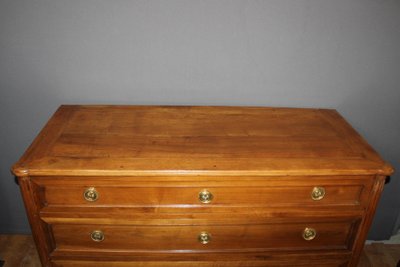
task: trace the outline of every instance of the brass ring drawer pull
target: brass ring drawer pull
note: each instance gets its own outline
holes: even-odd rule
[[[314,187],[311,193],[311,198],[316,201],[319,200],[323,199],[325,195],[325,191],[324,187]]]
[[[96,242],[102,242],[105,238],[104,234],[103,232],[99,230],[96,230],[92,232],[91,235],[90,234],[92,240]]]
[[[213,199],[213,194],[206,189],[205,189],[200,192],[199,193],[199,197],[198,195],[199,201],[202,203],[206,203],[204,204],[210,203]]]
[[[211,240],[211,234],[210,234],[207,232],[201,232],[198,236],[198,241],[202,244],[206,244],[210,242]]]
[[[90,187],[85,190],[83,195],[85,200],[90,202],[94,202],[94,201],[98,200],[99,196],[99,194],[94,187]]]
[[[303,236],[302,234],[304,240],[308,241],[312,240],[316,237],[317,233],[315,229],[313,228],[308,228],[308,227],[304,229],[303,234]]]

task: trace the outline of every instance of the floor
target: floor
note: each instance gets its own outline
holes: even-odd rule
[[[363,252],[362,256],[360,260],[359,267],[400,267],[400,244],[393,244],[375,243],[371,243],[373,244],[366,245]]]
[[[38,256],[36,252],[34,243],[30,235],[0,235],[0,259],[4,261],[3,267],[40,267],[40,264]],[[400,244],[393,244],[374,243],[366,245],[359,264],[359,267],[396,267],[400,259]],[[0,262],[0,267],[2,266],[1,260]]]
[[[31,235],[0,235],[0,260],[2,260],[6,263],[2,267],[41,267],[38,255]]]

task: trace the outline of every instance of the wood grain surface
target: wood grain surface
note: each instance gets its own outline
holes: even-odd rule
[[[19,162],[13,166],[13,171],[17,176],[36,175],[136,175],[189,174],[206,175],[237,174],[269,175],[352,174],[379,174],[388,175],[392,172],[392,167],[384,162],[378,155],[351,127],[336,111],[324,109],[305,109],[238,107],[106,106],[61,106]]]
[[[4,267],[40,267],[41,265],[32,236],[28,235],[0,235],[0,258],[5,261]],[[400,260],[400,244],[393,244],[373,243],[364,247],[358,267],[395,267]],[[57,266],[91,267],[134,267],[132,266],[141,267],[186,267],[190,266],[197,267],[201,267],[205,266],[210,267],[219,267],[218,262],[206,262],[202,261],[196,262],[191,262],[189,266],[187,262],[147,262],[149,263],[140,262],[135,265],[131,262],[126,263],[122,262],[111,263],[85,262],[66,263],[66,261],[60,261]],[[229,266],[237,267],[240,266],[256,266],[260,267],[265,266],[265,262],[261,261],[251,262],[247,264],[243,262],[231,261]]]

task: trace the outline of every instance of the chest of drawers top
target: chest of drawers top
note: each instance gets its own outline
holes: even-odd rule
[[[13,167],[14,174],[20,177],[25,176],[153,176],[200,175],[216,176],[247,175],[257,176],[350,175],[367,175],[372,174],[389,175],[393,170],[335,110],[319,109],[240,107],[136,106],[88,106],[64,105],[59,108],[23,156]]]

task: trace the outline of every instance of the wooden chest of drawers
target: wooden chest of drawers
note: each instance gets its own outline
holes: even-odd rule
[[[43,266],[280,266],[356,266],[386,177],[394,171],[351,127],[336,111],[323,109],[260,108],[252,107],[177,107],[121,106],[61,106],[12,170],[18,179],[34,237]]]

